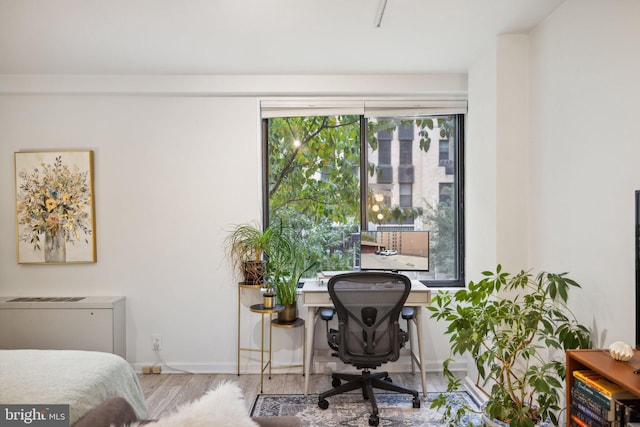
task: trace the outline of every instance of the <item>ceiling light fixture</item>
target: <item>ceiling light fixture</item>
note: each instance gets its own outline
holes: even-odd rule
[[[381,25],[382,20],[384,15],[387,3],[387,0],[381,0],[376,23],[376,27],[379,28]]]

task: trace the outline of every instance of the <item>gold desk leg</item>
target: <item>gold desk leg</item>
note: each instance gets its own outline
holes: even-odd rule
[[[272,358],[272,324],[271,319],[272,321],[272,316],[270,313],[269,318],[269,363],[268,361],[269,367],[269,379],[271,379],[272,367],[272,362],[271,364]]]
[[[262,394],[263,392],[263,387],[264,365],[264,318],[265,314],[263,312],[261,315],[261,369],[261,383],[260,390]]]

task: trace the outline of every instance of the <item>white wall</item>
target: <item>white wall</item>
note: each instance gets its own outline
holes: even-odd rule
[[[413,85],[415,95],[441,93],[466,93],[466,75],[437,76],[315,77],[274,78],[269,76],[138,79],[78,79],[49,76],[0,76],[0,200],[0,296],[123,295],[127,297],[127,359],[138,367],[156,361],[151,348],[151,333],[163,334],[162,358],[173,367],[202,372],[236,372],[237,288],[223,253],[223,241],[229,225],[260,219],[261,193],[259,118],[258,100],[263,95],[292,94],[290,82],[299,95],[316,94],[341,95],[393,93],[406,94],[408,82]],[[16,263],[13,153],[22,149],[90,149],[95,151],[95,184],[97,263],[80,265],[20,265]],[[298,347],[296,353],[279,352],[275,357],[279,364],[301,359],[299,330],[274,330],[274,349]],[[438,368],[449,352],[445,339],[427,324],[427,365]],[[244,308],[242,325],[243,345],[258,345],[260,340],[259,317]],[[245,306],[255,302],[257,296],[248,291],[242,301]]]
[[[499,35],[496,42],[496,147],[496,162],[498,166],[496,174],[496,220],[497,258],[506,270],[516,273],[520,270],[528,268],[528,242],[529,196],[529,143],[530,143],[528,82],[528,36],[520,34]]]
[[[467,280],[482,280],[481,271],[495,271],[496,264],[501,263],[506,271],[515,272],[527,268],[527,202],[529,195],[528,152],[529,135],[528,90],[528,35],[500,35],[469,68],[469,110],[468,117],[465,174]],[[475,382],[476,370],[470,358],[466,363],[470,379]]]
[[[530,200],[530,258],[532,267],[556,271],[567,271],[585,288],[575,295],[572,305],[582,322],[592,326],[598,335],[596,345],[607,346],[616,339],[635,344],[634,190],[640,189],[640,129],[638,125],[640,90],[640,57],[637,53],[640,46],[640,3],[635,0],[569,0],[532,33],[530,41],[531,127],[530,163],[532,179],[532,192]]]
[[[469,115],[467,159],[481,158],[467,165],[466,194],[468,219],[467,228],[467,253],[473,255],[467,262],[468,278],[474,280],[474,272],[498,262],[518,268],[568,273],[584,287],[572,296],[571,305],[581,322],[593,328],[596,346],[606,346],[619,339],[635,345],[634,190],[640,189],[640,168],[636,165],[640,154],[640,129],[635,125],[640,111],[636,100],[640,98],[640,58],[635,53],[640,45],[640,3],[633,0],[624,1],[574,0],[565,3],[529,35],[499,35],[469,70]]]
[[[500,35],[474,63],[469,70],[469,108],[467,134],[465,181],[467,223],[466,227],[467,249],[467,273],[470,280],[481,279],[480,272],[492,269],[500,262],[509,272],[527,267],[527,208],[529,193],[528,154],[529,132],[528,88],[528,35]]]
[[[0,281],[3,295],[125,295],[127,299],[127,354],[130,361],[154,361],[149,340],[152,333],[162,333],[164,340],[163,356],[169,361],[207,364],[224,370],[235,357],[235,316],[236,287],[231,283],[227,265],[224,261],[222,242],[225,225],[259,218],[259,152],[255,100],[238,98],[6,96],[0,98],[0,138],[2,142],[2,229]],[[84,265],[16,265],[13,187],[13,152],[28,149],[54,149],[58,148],[92,149],[95,153],[95,186],[97,263]]]
[[[492,268],[497,261],[497,213],[496,209],[497,199],[496,193],[497,177],[497,120],[496,116],[497,94],[496,68],[497,60],[496,45],[492,45],[473,65],[469,70],[469,103],[465,152],[465,210],[466,266],[467,280],[480,280],[479,272]]]

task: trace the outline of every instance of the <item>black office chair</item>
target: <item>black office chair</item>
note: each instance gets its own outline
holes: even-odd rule
[[[414,408],[420,408],[420,401],[417,391],[393,384],[387,372],[371,373],[370,371],[389,361],[395,361],[399,358],[400,348],[408,339],[408,335],[399,328],[400,313],[411,289],[411,282],[405,275],[381,272],[355,272],[334,276],[329,280],[328,290],[338,316],[338,330],[328,332],[329,342],[337,346],[338,355],[342,361],[363,370],[361,375],[332,373],[332,384],[334,388],[319,395],[318,406],[323,409],[327,409],[329,405],[327,397],[361,388],[364,399],[369,401],[372,407],[372,413],[369,419],[369,425],[375,426],[379,425],[379,412],[372,388],[376,388],[413,395],[412,403]],[[348,381],[341,385],[341,380]]]

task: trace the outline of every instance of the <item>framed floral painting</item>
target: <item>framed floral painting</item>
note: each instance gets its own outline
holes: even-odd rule
[[[14,152],[16,192],[17,257],[19,264],[44,264],[89,263],[96,262],[95,219],[93,180],[93,151],[42,151],[40,152]]]

